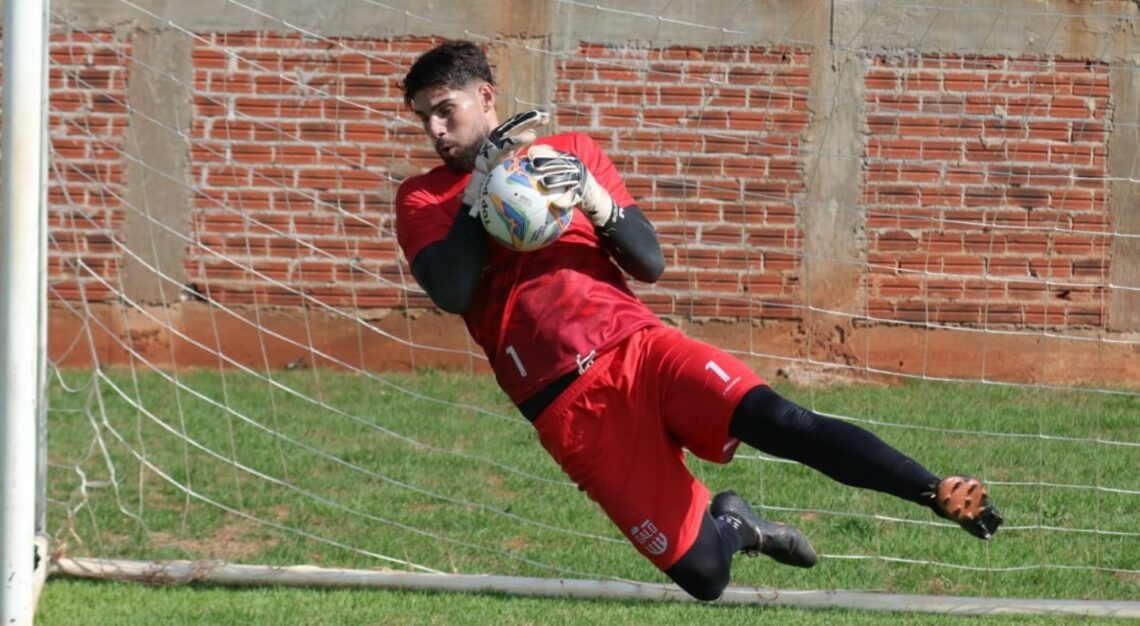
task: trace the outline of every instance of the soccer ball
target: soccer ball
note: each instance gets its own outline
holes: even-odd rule
[[[536,250],[552,243],[570,226],[573,215],[573,209],[563,209],[552,204],[552,200],[557,197],[557,193],[549,192],[533,174],[529,157],[516,155],[510,156],[492,170],[486,180],[480,205],[480,218],[486,230],[496,241],[509,248],[522,252]]]

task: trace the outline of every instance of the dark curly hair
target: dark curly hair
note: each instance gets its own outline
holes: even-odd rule
[[[494,81],[487,58],[482,49],[470,41],[458,40],[450,40],[444,42],[420,56],[411,66],[402,83],[405,104],[411,105],[417,93],[424,88],[443,86],[453,89],[463,88],[473,80],[483,80],[493,85]]]

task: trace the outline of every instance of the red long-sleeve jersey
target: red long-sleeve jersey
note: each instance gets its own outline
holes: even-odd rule
[[[591,221],[579,211],[575,213],[570,227],[555,243],[536,251],[519,253],[489,240],[487,261],[476,295],[463,317],[472,339],[483,348],[501,387],[517,405],[551,382],[624,339],[640,328],[663,324],[630,290],[623,273],[600,245]],[[426,247],[445,238],[459,210],[462,193],[471,174],[456,174],[442,165],[424,174],[406,180],[397,192],[397,239],[409,263]],[[611,161],[593,140],[579,132],[543,137],[536,142],[576,155],[621,208],[634,203]]]

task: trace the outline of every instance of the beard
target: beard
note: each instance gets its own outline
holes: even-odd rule
[[[461,174],[473,171],[475,166],[476,159],[482,144],[482,139],[459,149],[456,153],[449,155],[441,153],[438,148],[436,150],[446,166],[450,171]]]
[[[452,154],[444,154],[440,152],[439,145],[435,146],[435,154],[439,155],[447,169],[456,173],[466,173],[475,170],[475,157],[479,157],[479,149],[483,147],[483,141],[487,141],[487,137],[491,132],[485,128],[471,144],[462,147]]]

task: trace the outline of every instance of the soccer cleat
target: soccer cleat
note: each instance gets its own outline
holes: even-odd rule
[[[987,488],[978,480],[967,476],[952,476],[941,480],[932,496],[932,507],[938,515],[955,522],[972,535],[985,540],[990,540],[1004,520],[994,505],[989,501]]]
[[[761,517],[739,496],[734,491],[726,491],[715,495],[710,506],[710,513],[715,517],[727,516],[744,524],[753,531],[754,540],[743,546],[742,551],[749,556],[764,554],[781,563],[793,566],[807,568],[814,566],[817,560],[817,553],[799,529],[785,524],[772,522]]]

